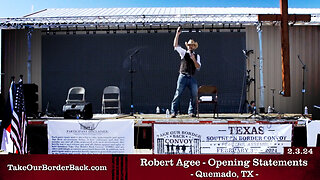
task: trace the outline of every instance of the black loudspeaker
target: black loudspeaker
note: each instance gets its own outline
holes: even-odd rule
[[[3,95],[0,91],[0,119],[3,120],[4,120],[5,108],[5,100]]]
[[[293,131],[292,144],[293,147],[307,147],[307,135],[306,128],[304,127],[294,127]]]
[[[315,107],[313,107],[312,112],[312,120],[320,120],[320,109],[318,108],[316,108],[319,107],[317,104],[317,106],[317,107]]]
[[[23,84],[24,95],[25,103],[26,113],[27,117],[31,117],[35,118],[38,117],[38,86],[35,84]]]
[[[63,107],[64,118],[67,119],[81,119],[79,118],[87,119],[91,119],[93,116],[92,109],[92,105],[91,103],[87,103],[83,102],[85,103],[73,103],[65,104]]]

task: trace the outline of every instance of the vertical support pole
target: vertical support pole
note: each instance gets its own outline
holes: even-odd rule
[[[282,70],[282,92],[283,96],[288,97],[291,95],[290,88],[290,62],[289,43],[289,38],[288,19],[288,0],[280,0],[281,18],[281,50]]]
[[[31,57],[31,44],[32,34],[33,28],[29,27],[28,26],[27,38],[28,48],[28,52],[27,67],[27,80],[28,84],[31,84],[31,62],[32,64]]]
[[[260,83],[260,97],[259,106],[260,112],[264,112],[264,87],[263,70],[263,57],[262,40],[262,30],[261,28],[262,24],[259,24],[257,27],[258,36],[259,40],[259,49],[260,51],[259,62],[260,60],[259,65]]]

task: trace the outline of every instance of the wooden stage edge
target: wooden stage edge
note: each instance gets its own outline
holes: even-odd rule
[[[134,154],[152,154],[152,133],[153,135],[152,127],[154,123],[170,123],[177,124],[175,123],[198,124],[263,124],[269,124],[288,123],[293,125],[293,133],[292,146],[297,147],[307,147],[306,123],[310,120],[299,114],[275,114],[277,113],[251,116],[251,114],[221,113],[219,117],[213,118],[213,114],[200,114],[200,118],[194,117],[190,117],[186,114],[177,116],[177,118],[167,118],[165,114],[135,114],[135,116],[110,114],[94,114],[91,120],[96,121],[102,121],[132,119],[134,122],[134,142],[135,150]],[[61,120],[61,122],[68,120],[78,121],[78,119],[65,119],[62,117],[43,117],[36,119],[29,119],[28,134],[29,145],[31,154],[48,154],[47,122],[51,120]]]
[[[199,117],[190,117],[186,114],[179,115],[175,118],[166,117],[166,114],[136,114],[132,116],[124,114],[116,115],[118,114],[94,114],[92,119],[88,120],[110,120],[133,119],[135,122],[135,127],[147,127],[152,126],[153,123],[183,123],[206,124],[204,123],[213,124],[245,124],[266,123],[264,124],[273,123],[291,123],[295,126],[305,126],[305,121],[310,119],[312,115],[290,114],[278,114],[274,113],[268,114],[259,114],[255,115],[244,113],[245,114],[235,113],[223,113],[213,118],[213,114],[200,114]],[[65,119],[62,117],[43,117],[36,119],[30,119],[28,123],[33,125],[40,124],[46,124],[46,121],[51,120],[78,120],[76,119]]]

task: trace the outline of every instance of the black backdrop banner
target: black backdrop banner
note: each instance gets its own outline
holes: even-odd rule
[[[174,33],[133,33],[124,34],[46,35],[42,35],[42,98],[43,110],[49,102],[49,111],[58,114],[62,114],[62,107],[65,103],[69,88],[80,85],[86,89],[86,101],[93,103],[93,113],[101,113],[101,102],[103,89],[107,86],[114,85],[119,87],[121,92],[121,108],[123,113],[130,113],[130,55],[139,50],[133,57],[133,69],[137,71],[133,75],[133,100],[136,112],[145,113],[154,113],[158,105],[163,112],[170,107],[175,90],[180,62],[179,54],[173,48]],[[245,32],[221,32],[203,33],[181,33],[179,44],[185,49],[184,42],[191,38],[199,43],[199,47],[196,51],[201,57],[202,68],[195,74],[199,85],[214,85],[218,87],[219,93],[219,112],[239,112],[239,106],[243,104],[246,98],[245,76],[246,60],[242,52],[245,47]],[[186,89],[181,100],[181,112],[186,114],[189,100],[190,92]],[[201,105],[200,112],[211,112],[213,108],[208,105]]]

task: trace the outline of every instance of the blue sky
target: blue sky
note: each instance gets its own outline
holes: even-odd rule
[[[31,13],[32,11],[36,11],[41,10],[47,8],[100,8],[123,7],[279,7],[279,0],[0,0],[0,17],[20,17],[27,14]],[[320,0],[289,0],[289,7],[296,8],[320,8]]]

